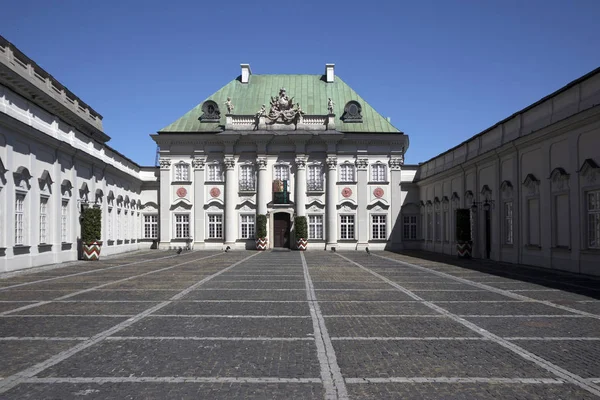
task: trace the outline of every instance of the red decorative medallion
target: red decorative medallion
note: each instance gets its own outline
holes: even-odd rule
[[[384,190],[382,188],[378,187],[374,189],[373,193],[375,197],[380,198],[384,195]]]
[[[183,187],[179,187],[176,192],[177,196],[181,198],[186,196],[187,194],[187,190]]]
[[[341,192],[343,197],[347,198],[351,196],[352,195],[352,191],[349,187],[345,187]]]
[[[220,196],[221,192],[219,188],[215,187],[214,187],[210,190],[210,194],[213,198],[216,197]]]

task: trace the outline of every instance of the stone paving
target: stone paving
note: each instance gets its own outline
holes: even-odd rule
[[[465,261],[424,253],[301,252],[188,252],[178,255],[169,252],[147,251],[90,263],[74,263],[58,268],[43,268],[0,276],[0,399],[11,399],[383,399],[600,399],[600,280],[579,276],[480,261]]]

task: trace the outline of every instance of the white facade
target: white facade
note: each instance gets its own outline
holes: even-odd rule
[[[82,205],[102,208],[102,236],[104,243],[102,254],[108,255],[137,249],[150,244],[141,243],[143,237],[142,214],[149,211],[144,206],[156,204],[156,195],[148,194],[143,188],[144,182],[156,180],[154,168],[144,169],[104,144],[108,137],[102,131],[101,117],[10,44],[2,39],[0,43],[0,228],[0,272],[78,259],[79,217]]]
[[[457,254],[454,242],[454,209],[459,208],[471,208],[474,246],[474,257],[513,263],[519,263],[600,276],[600,202],[600,179],[600,71],[596,70],[458,146],[422,164],[416,177],[420,197],[403,206],[403,214],[418,215],[419,240],[404,245],[449,254]]]
[[[600,70],[596,70],[437,157],[418,165],[403,165],[409,139],[385,120],[361,132],[360,107],[370,107],[359,97],[316,100],[301,112],[299,103],[286,110],[294,113],[294,121],[272,122],[265,108],[250,109],[237,97],[227,98],[227,113],[207,121],[212,130],[162,131],[152,137],[160,148],[160,167],[141,167],[105,144],[110,138],[102,131],[102,117],[0,36],[0,272],[78,259],[79,214],[83,205],[102,208],[103,256],[158,245],[162,248],[255,248],[257,215],[267,215],[269,247],[295,247],[294,216],[307,216],[310,250],[419,249],[455,255],[455,209],[471,208],[474,256],[600,276]],[[336,94],[335,85],[346,85],[335,75],[334,64],[328,64],[318,85],[326,85],[321,93]],[[248,93],[256,79],[248,64],[242,64],[239,92]],[[210,100],[190,112],[209,112],[223,103]],[[370,109],[363,122],[383,117]]]

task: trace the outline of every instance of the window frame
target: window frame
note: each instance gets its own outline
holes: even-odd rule
[[[594,189],[592,190],[586,190],[584,198],[585,204],[585,237],[586,249],[594,250],[600,250],[600,189]],[[596,197],[595,204],[595,208],[591,209],[590,196],[592,194]],[[592,235],[590,234],[594,229],[595,240],[595,244],[592,246]],[[591,221],[593,219],[596,226],[592,230]]]
[[[502,211],[503,217],[503,245],[510,246],[514,245],[514,203],[512,199],[503,202],[503,207]],[[509,212],[508,208],[510,208],[510,216]]]
[[[325,184],[324,181],[324,176],[323,165],[314,163],[316,164],[308,164],[306,174],[306,179],[307,191],[312,192],[320,192],[324,191]],[[314,170],[318,171],[315,173],[313,173]],[[311,175],[315,175],[312,178]]]
[[[157,213],[150,214],[143,214],[144,219],[143,224],[143,239],[158,239],[158,225],[159,217]],[[147,221],[147,217],[151,217],[151,219],[155,219],[155,221]],[[157,233],[153,236],[152,234],[154,230]]]
[[[325,240],[325,233],[324,214],[320,214],[315,213],[315,214],[307,214],[308,236],[308,240]],[[321,238],[313,234],[317,232],[317,226],[320,226],[320,230]],[[320,223],[316,222],[311,222],[311,218],[320,218]],[[314,228],[314,232],[311,231],[311,227]]]
[[[375,241],[387,241],[388,228],[387,225],[388,221],[387,214],[379,213],[370,214],[370,240]],[[376,226],[381,227],[378,229],[377,238],[374,230]],[[378,221],[377,223],[375,220],[377,218],[383,218],[383,223]],[[379,237],[381,234],[381,228],[383,225],[383,238]]]
[[[39,228],[38,226],[39,234],[39,245],[45,245],[51,242],[49,226],[49,215],[48,210],[50,197],[42,195],[40,196],[39,211]]]
[[[418,240],[418,214],[407,214],[403,216],[403,231],[402,229],[403,240],[407,241],[412,240]],[[413,227],[414,229],[414,238],[413,235]],[[411,221],[414,217],[414,222]],[[407,221],[408,218],[408,223]]]
[[[290,165],[282,163],[278,163],[273,165],[273,180],[282,180],[282,181],[286,180],[290,183]],[[285,178],[278,176],[278,171],[285,171]],[[288,187],[289,189],[289,185],[288,183]]]
[[[174,170],[173,181],[176,182],[189,182],[191,181],[190,172],[190,166],[189,164],[184,162],[185,161],[181,161],[175,164],[174,165]]]
[[[346,241],[356,241],[356,214],[353,213],[339,214],[339,240]],[[352,227],[352,233],[351,237],[342,237],[343,233],[342,227]],[[352,223],[344,222],[344,218],[349,218],[350,216],[352,219]],[[345,236],[351,236],[348,235],[349,231],[348,229]]]
[[[256,238],[256,213],[241,213],[239,216],[239,231],[240,239],[245,240],[252,240]],[[248,221],[244,221],[244,219],[249,217],[253,218],[251,222]],[[247,231],[246,235],[244,235],[244,227],[246,227]]]
[[[191,236],[191,219],[190,213],[184,213],[178,212],[173,214],[173,229],[174,227],[173,238],[176,239],[189,239]],[[181,233],[179,236],[178,229],[181,228]],[[182,221],[178,221],[178,217],[181,217]],[[187,229],[187,237],[185,234]]]
[[[239,176],[238,183],[239,191],[252,192],[256,192],[256,171],[254,165],[249,163],[245,164],[239,164]],[[249,170],[248,176],[246,178],[244,171]]]
[[[17,191],[14,198],[15,203],[14,214],[15,218],[14,223],[15,228],[14,233],[14,240],[15,246],[26,246],[25,240],[27,236],[27,217],[26,213],[27,209],[27,193],[23,192]]]
[[[61,243],[68,243],[69,237],[69,199],[63,198],[61,200]]]
[[[217,162],[206,163],[206,182],[212,183],[213,182],[224,182],[223,173],[223,167],[221,163]]]
[[[223,213],[208,213],[206,221],[206,230],[207,228],[206,238],[209,240],[222,240],[224,237],[223,217]],[[221,236],[211,236],[211,224],[214,224],[215,228],[215,232],[219,230],[218,226],[220,226],[220,232]],[[211,221],[211,217],[219,217],[221,221]]]
[[[370,165],[370,182],[375,183],[386,183],[388,182],[387,177],[387,165],[381,162],[376,162]],[[374,171],[377,169],[381,169],[383,174],[379,174],[381,173]],[[379,176],[382,175],[382,177]]]
[[[356,180],[355,165],[349,162],[345,162],[341,164],[340,163],[339,168],[338,181],[342,183],[356,183]],[[348,178],[347,173],[349,169],[351,176],[350,178]]]

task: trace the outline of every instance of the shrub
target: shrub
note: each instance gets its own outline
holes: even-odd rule
[[[85,243],[96,241],[99,241],[101,238],[101,223],[102,213],[100,208],[85,208],[82,212],[81,221],[82,241]]]
[[[471,230],[470,209],[456,209],[456,240],[460,242],[466,242],[471,241]]]
[[[267,236],[267,219],[266,215],[261,214],[257,216],[257,231],[256,229],[257,234],[257,238],[266,238]]]
[[[302,238],[307,239],[308,237],[307,224],[307,218],[304,216],[297,216],[294,221],[295,225],[295,235],[297,239]]]

